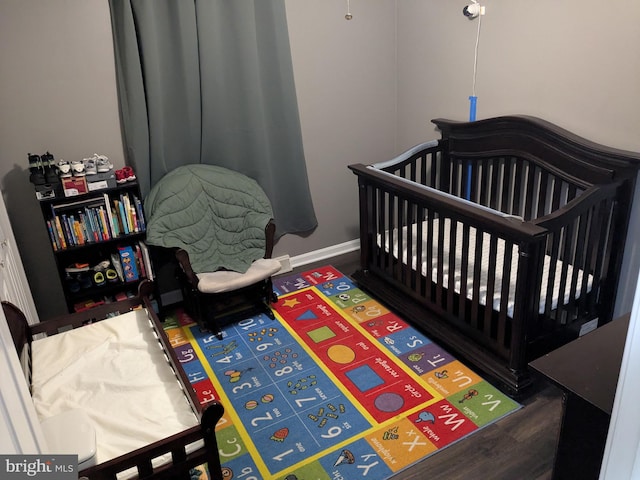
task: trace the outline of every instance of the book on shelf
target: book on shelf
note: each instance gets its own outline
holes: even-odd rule
[[[155,274],[154,272],[150,254],[148,247],[144,241],[140,240],[138,243],[142,258],[142,261],[144,265],[145,272],[148,279],[153,281],[155,278]]]
[[[55,224],[55,230],[58,236],[59,241],[62,246],[63,249],[67,248],[67,245],[63,229],[62,230],[62,226],[59,215],[58,217],[57,215],[54,220]]]
[[[135,281],[139,279],[139,274],[136,263],[136,259],[135,254],[131,246],[127,246],[118,248],[121,263],[125,282],[131,282]]]
[[[106,216],[108,227],[112,237],[117,237],[117,235],[114,228],[112,215],[111,204],[110,200],[109,199],[108,194],[105,193],[104,196],[105,202],[104,209]]]
[[[146,223],[144,217],[143,211],[143,207],[141,202],[134,194],[134,205],[137,216],[137,218],[140,224],[140,230],[142,231],[146,231]]]
[[[53,247],[55,251],[77,246],[109,240],[125,235],[144,232],[146,225],[142,205],[139,198],[135,194],[128,192],[123,192],[111,196],[107,193],[87,199],[72,201],[51,205],[51,216],[48,220],[47,228]]]
[[[134,233],[135,229],[132,220],[130,207],[130,203],[128,195],[121,194],[120,199],[123,205],[124,210],[124,214],[125,220],[127,224],[127,227],[130,233]]]
[[[119,212],[119,216],[122,228],[121,230],[123,231],[125,235],[130,233],[129,225],[128,220],[123,201],[119,200],[115,200]]]
[[[147,272],[146,271],[146,267],[142,256],[142,252],[139,244],[136,244],[134,247],[136,262],[140,278],[148,278]]]
[[[49,235],[52,245],[54,251],[60,250],[62,248],[59,242],[58,238],[57,233],[54,232],[54,226],[52,220],[46,220],[46,224]]]

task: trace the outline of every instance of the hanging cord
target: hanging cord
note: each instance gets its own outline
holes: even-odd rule
[[[476,39],[474,51],[474,60],[472,86],[472,94],[469,98],[470,104],[469,117],[469,121],[475,121],[476,119],[477,100],[476,91],[476,81],[477,73],[478,55],[481,26],[482,10],[478,16],[478,23]],[[471,195],[472,179],[473,171],[471,162],[469,162],[467,169],[467,174],[465,194],[465,199],[470,200]],[[474,4],[478,3],[474,0]]]
[[[350,0],[347,0],[347,12],[345,16],[346,21],[347,20],[351,20],[353,17],[350,10]]]
[[[472,91],[472,95],[476,98],[476,84],[477,70],[478,58],[479,44],[481,28],[481,20],[483,15],[478,15],[478,22],[476,39],[474,51],[474,61],[473,74]]]

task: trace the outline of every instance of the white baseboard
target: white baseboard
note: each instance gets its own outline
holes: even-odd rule
[[[353,240],[320,249],[292,257],[290,259],[290,264],[292,268],[303,266],[312,263],[320,261],[336,256],[352,252],[358,250],[360,247],[360,240],[358,239]]]

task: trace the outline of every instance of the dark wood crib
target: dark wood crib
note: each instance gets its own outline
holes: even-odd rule
[[[507,116],[472,122],[434,120],[443,138],[422,144],[389,161],[369,166],[358,164],[348,166],[358,177],[360,212],[361,266],[354,276],[358,284],[438,341],[496,380],[516,396],[524,392],[531,383],[527,362],[611,320],[618,284],[640,155],[595,144],[541,119],[524,116]]]

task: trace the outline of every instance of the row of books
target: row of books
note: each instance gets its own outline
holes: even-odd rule
[[[50,238],[54,251],[61,250],[71,247],[110,240],[125,235],[144,232],[146,227],[142,204],[136,195],[125,193],[109,196],[106,192],[103,196],[51,206],[52,216],[46,222]]]

